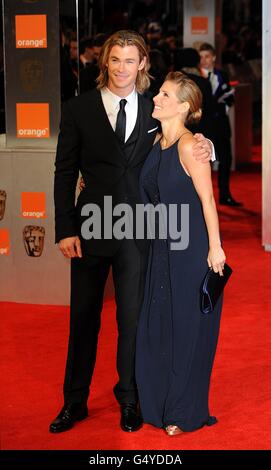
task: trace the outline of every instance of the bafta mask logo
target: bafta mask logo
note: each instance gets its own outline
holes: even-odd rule
[[[32,93],[41,90],[43,84],[44,74],[44,67],[42,62],[38,60],[33,60],[29,59],[23,61],[20,65],[20,77],[22,85],[24,91],[28,93]]]
[[[193,0],[193,8],[196,10],[202,10],[204,6],[204,0]]]
[[[7,196],[6,191],[2,190],[0,190],[0,220],[2,220],[4,218],[6,203]]]
[[[44,245],[45,231],[44,227],[40,226],[29,225],[24,227],[23,232],[23,236],[24,244],[26,251],[27,255],[31,257],[40,257],[42,254]]]

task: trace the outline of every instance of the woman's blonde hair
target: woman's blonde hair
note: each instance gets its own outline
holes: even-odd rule
[[[122,30],[117,32],[110,36],[104,44],[101,51],[99,59],[99,63],[100,73],[97,79],[98,84],[97,88],[100,89],[108,85],[108,70],[107,65],[109,57],[110,52],[113,46],[117,45],[121,47],[130,46],[136,46],[138,50],[139,54],[140,62],[145,58],[147,58],[145,64],[142,70],[139,70],[137,76],[135,85],[138,92],[142,93],[149,88],[150,84],[150,80],[151,76],[149,75],[148,71],[150,67],[149,57],[146,44],[142,36],[136,32],[128,30]]]
[[[181,72],[174,71],[176,72],[169,72],[164,80],[173,82],[178,85],[177,96],[181,103],[185,102],[189,102],[189,110],[186,119],[185,124],[194,124],[200,121],[202,114],[202,108],[201,110],[202,102],[202,94],[199,88],[194,81]]]

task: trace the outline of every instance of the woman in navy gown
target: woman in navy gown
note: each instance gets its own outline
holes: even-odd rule
[[[217,418],[210,416],[208,402],[210,379],[218,338],[222,301],[221,297],[212,314],[203,314],[200,309],[200,287],[209,266],[222,275],[225,261],[225,255],[221,245],[217,212],[213,194],[210,165],[195,160],[192,155],[192,147],[196,141],[185,125],[199,121],[201,114],[201,93],[196,84],[180,72],[170,72],[154,101],[153,117],[161,122],[162,136],[155,144],[146,161],[142,170],[140,182],[144,203],[164,204],[168,210],[170,204],[177,204],[178,220],[189,225],[189,243],[181,249],[174,249],[173,240],[170,233],[163,239],[159,239],[158,232],[151,243],[144,298],[138,327],[136,357],[136,375],[140,404],[144,422],[165,429],[169,435],[195,430],[205,425],[213,425]],[[181,207],[185,203],[189,208],[189,221],[181,219]],[[158,222],[156,217],[156,230]]]

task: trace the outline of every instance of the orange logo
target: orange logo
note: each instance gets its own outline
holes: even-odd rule
[[[15,18],[16,42],[16,48],[47,48],[47,22],[46,24],[47,15],[16,15]]]
[[[17,138],[50,138],[49,119],[49,103],[17,103],[16,106],[17,130]]]
[[[8,229],[0,229],[0,255],[9,255],[10,251],[10,238]]]
[[[197,34],[208,34],[208,17],[191,17],[191,33],[196,35]]]
[[[21,212],[22,217],[27,218],[46,218],[46,211],[45,192],[21,192],[21,206],[22,214]]]

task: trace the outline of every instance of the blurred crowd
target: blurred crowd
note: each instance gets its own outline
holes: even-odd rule
[[[177,2],[165,2],[149,0],[126,1],[124,9],[123,2],[115,0],[112,2],[105,2],[104,11],[93,10],[93,31],[101,33],[88,37],[84,37],[84,31],[79,32],[80,41],[78,42],[76,33],[63,22],[61,37],[62,44],[61,57],[62,83],[62,100],[83,92],[95,87],[98,70],[97,62],[100,50],[107,37],[113,32],[120,29],[134,29],[144,37],[149,49],[151,64],[150,74],[155,78],[150,91],[150,95],[156,92],[164,77],[169,71],[191,66],[190,63],[180,63],[182,52],[183,42],[178,25],[183,21],[182,14],[182,9],[178,9]],[[262,43],[262,23],[260,2],[228,2],[223,2],[223,17],[222,32],[217,39],[216,61],[219,66],[227,72],[231,81],[253,83],[253,102],[261,101],[261,69]],[[186,53],[185,60],[189,60]]]
[[[74,95],[95,87],[98,70],[98,60],[100,49],[110,34],[100,33],[92,37],[82,38],[79,43],[75,32],[67,30],[62,32],[61,66],[62,76],[62,99],[64,100]],[[237,32],[237,24],[231,23],[231,29],[221,34],[218,61],[220,66],[227,71],[231,80],[242,82],[251,82],[261,79],[261,57],[262,53],[261,34],[261,29],[256,26],[244,26]],[[182,49],[182,39],[174,29],[163,30],[161,23],[154,21],[148,22],[138,19],[136,30],[142,34],[148,46],[150,56],[151,68],[150,72],[155,80],[162,81],[164,76],[171,70],[177,70],[182,66],[189,66],[189,64],[180,64],[180,56]],[[159,87],[159,83],[152,82],[154,90]]]
[[[109,35],[114,31],[121,29],[132,29],[138,31],[144,38],[148,46],[151,66],[150,73],[153,78],[149,94],[150,98],[156,94],[167,73],[173,70],[182,70],[198,76],[202,75],[198,51],[190,49],[183,49],[183,44],[179,26],[182,20],[180,10],[176,10],[179,2],[166,2],[158,0],[148,0],[126,1],[127,11],[123,11],[122,2],[117,0],[113,2],[105,2],[105,12],[96,11],[97,22],[93,25],[93,30],[102,32],[85,37],[80,28],[79,41],[74,24],[68,22],[66,18],[61,18],[60,50],[61,72],[61,101],[65,100],[96,87],[96,79],[99,73],[98,59],[101,48]],[[261,60],[262,50],[261,38],[262,34],[262,22],[259,2],[242,2],[251,5],[247,10],[243,7],[242,11],[238,13],[234,2],[226,1],[223,5],[223,31],[220,35],[216,52],[216,65],[227,73],[231,82],[251,83],[253,94],[253,115],[254,123],[260,127],[261,119],[261,88],[262,66]],[[0,50],[0,133],[5,132],[4,72],[2,46]],[[208,104],[205,98],[205,106],[208,115]],[[165,5],[171,3],[171,8],[166,9]],[[100,2],[95,2],[93,6],[98,6]],[[203,116],[202,125],[206,127]]]

